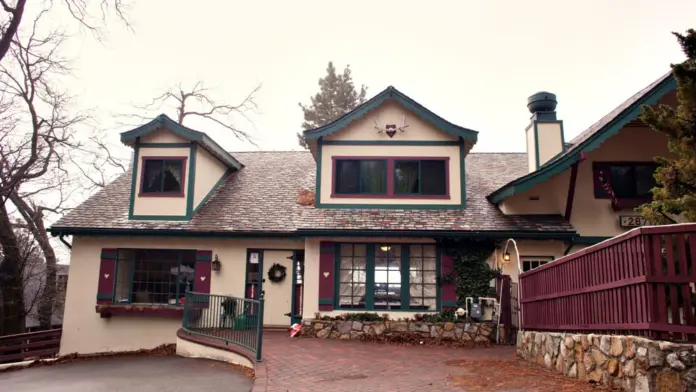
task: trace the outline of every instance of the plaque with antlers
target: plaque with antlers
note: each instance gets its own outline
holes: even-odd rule
[[[375,127],[378,131],[379,134],[386,133],[391,139],[397,132],[404,132],[408,126],[406,123],[406,116],[404,115],[402,119],[402,125],[398,126],[395,124],[387,124],[382,128],[378,120],[374,120]]]

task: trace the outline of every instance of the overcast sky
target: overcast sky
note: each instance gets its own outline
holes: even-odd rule
[[[530,120],[525,98],[542,89],[557,94],[559,118],[565,121],[565,136],[569,140],[630,96],[669,70],[669,63],[683,61],[683,56],[671,32],[696,27],[696,1],[691,0],[479,1],[257,1],[210,0],[195,2],[179,0],[136,0],[130,12],[134,33],[112,24],[106,41],[101,44],[85,36],[72,40],[73,49],[79,51],[74,82],[82,104],[96,108],[101,125],[108,128],[114,123],[111,114],[128,112],[131,102],[143,103],[181,81],[186,86],[200,80],[213,89],[216,99],[237,102],[257,84],[264,84],[257,97],[259,110],[251,125],[239,119],[238,126],[255,135],[261,150],[297,150],[296,135],[303,116],[297,102],[308,102],[330,59],[341,69],[350,63],[357,84],[367,84],[369,97],[392,85],[451,122],[479,131],[479,141],[474,151],[524,151],[524,128]],[[256,149],[219,129],[194,122],[185,124],[210,134],[227,149],[234,151]],[[113,130],[113,141],[118,142],[118,133]]]

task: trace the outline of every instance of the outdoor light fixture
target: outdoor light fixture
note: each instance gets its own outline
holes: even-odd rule
[[[381,246],[380,248],[383,252],[387,252],[391,250],[391,246],[385,245]]]
[[[215,271],[220,271],[221,267],[221,263],[218,258],[218,256],[216,253],[214,259],[212,262],[212,270]]]
[[[503,256],[503,260],[506,262],[509,262],[511,259],[511,254],[509,252],[505,252]]]

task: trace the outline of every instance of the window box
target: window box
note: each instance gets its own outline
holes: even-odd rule
[[[118,305],[100,304],[96,306],[96,312],[100,314],[101,318],[109,318],[112,316],[121,316],[125,315],[130,316],[158,317],[173,318],[183,318],[183,306],[151,305]]]

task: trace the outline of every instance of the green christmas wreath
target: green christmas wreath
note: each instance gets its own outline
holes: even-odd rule
[[[268,279],[272,282],[277,283],[281,282],[285,279],[286,275],[286,267],[275,262],[268,271]]]

